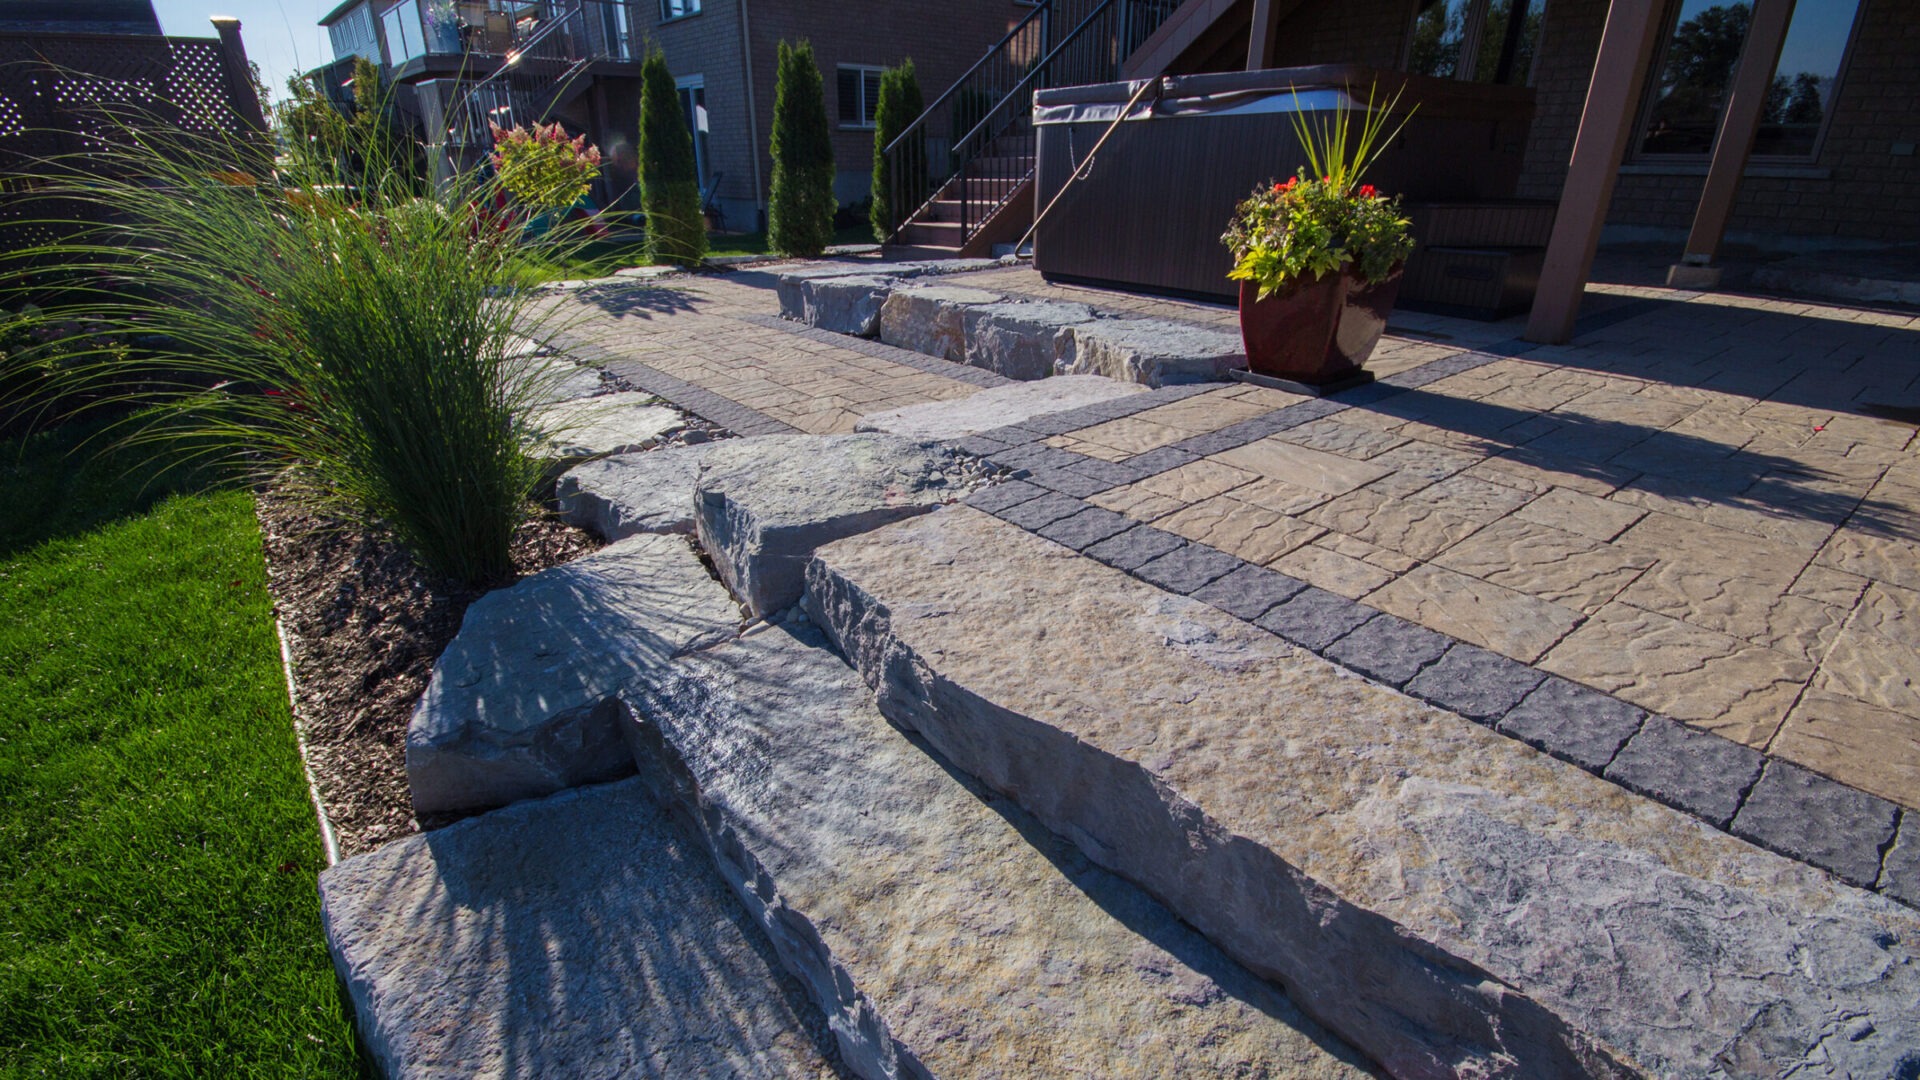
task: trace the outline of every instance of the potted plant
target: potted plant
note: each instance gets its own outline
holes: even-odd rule
[[[1383,331],[1397,293],[1402,267],[1413,246],[1409,222],[1401,215],[1398,197],[1382,195],[1362,177],[1400,128],[1381,138],[1399,94],[1377,109],[1370,91],[1365,115],[1356,126],[1344,101],[1315,124],[1295,99],[1294,128],[1308,163],[1287,180],[1262,186],[1241,203],[1223,239],[1236,260],[1229,277],[1240,282],[1239,313],[1251,371],[1323,389],[1367,380],[1362,368]]]

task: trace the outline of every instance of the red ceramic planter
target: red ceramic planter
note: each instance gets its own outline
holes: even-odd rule
[[[1260,301],[1256,283],[1242,282],[1239,299],[1240,324],[1251,371],[1256,373],[1313,385],[1336,383],[1358,373],[1378,343],[1397,295],[1401,274],[1398,268],[1383,281],[1369,285],[1348,270],[1276,292]]]

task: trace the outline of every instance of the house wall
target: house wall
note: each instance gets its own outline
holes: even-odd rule
[[[729,228],[756,228],[773,168],[768,148],[776,84],[778,42],[810,39],[821,69],[838,173],[836,189],[846,203],[864,199],[870,186],[872,129],[840,128],[836,69],[839,65],[894,66],[909,56],[914,60],[923,94],[930,102],[987,51],[1029,8],[1009,0],[856,0],[829,6],[786,0],[746,0],[758,125],[749,123],[741,24],[741,0],[706,0],[700,13],[660,22],[657,3],[636,4],[636,34],[659,44],[675,77],[702,75],[709,118],[709,167],[724,173],[718,192]],[[759,158],[759,191],[755,189],[755,155]]]
[[[1890,241],[1920,241],[1920,156],[1895,154],[1895,145],[1920,139],[1920,0],[1864,0],[1851,52],[1842,74],[1837,104],[1817,158],[1808,167],[1788,170],[1751,166],[1740,187],[1728,228],[1751,241],[1768,237],[1839,237]],[[1549,0],[1535,82],[1539,99],[1520,193],[1532,197],[1559,197],[1607,9],[1606,0]],[[1704,178],[1703,165],[1677,176],[1674,169],[1628,163],[1619,177],[1607,222],[1616,232],[1665,237],[1690,226]]]

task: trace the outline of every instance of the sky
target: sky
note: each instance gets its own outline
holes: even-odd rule
[[[332,59],[326,32],[318,26],[318,19],[338,4],[339,0],[153,0],[164,33],[171,36],[214,37],[209,17],[226,14],[240,19],[242,36],[249,58],[259,64],[276,98],[284,97],[286,78]]]

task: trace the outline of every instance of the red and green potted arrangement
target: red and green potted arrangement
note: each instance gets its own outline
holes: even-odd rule
[[[1397,196],[1385,196],[1362,178],[1399,129],[1384,133],[1398,94],[1376,110],[1371,92],[1364,117],[1355,125],[1344,102],[1314,123],[1297,107],[1293,125],[1308,162],[1291,178],[1261,187],[1240,204],[1223,239],[1236,261],[1229,277],[1240,282],[1239,310],[1243,336],[1252,372],[1319,387],[1365,380],[1362,367],[1380,338],[1398,290],[1402,267],[1414,244]]]

